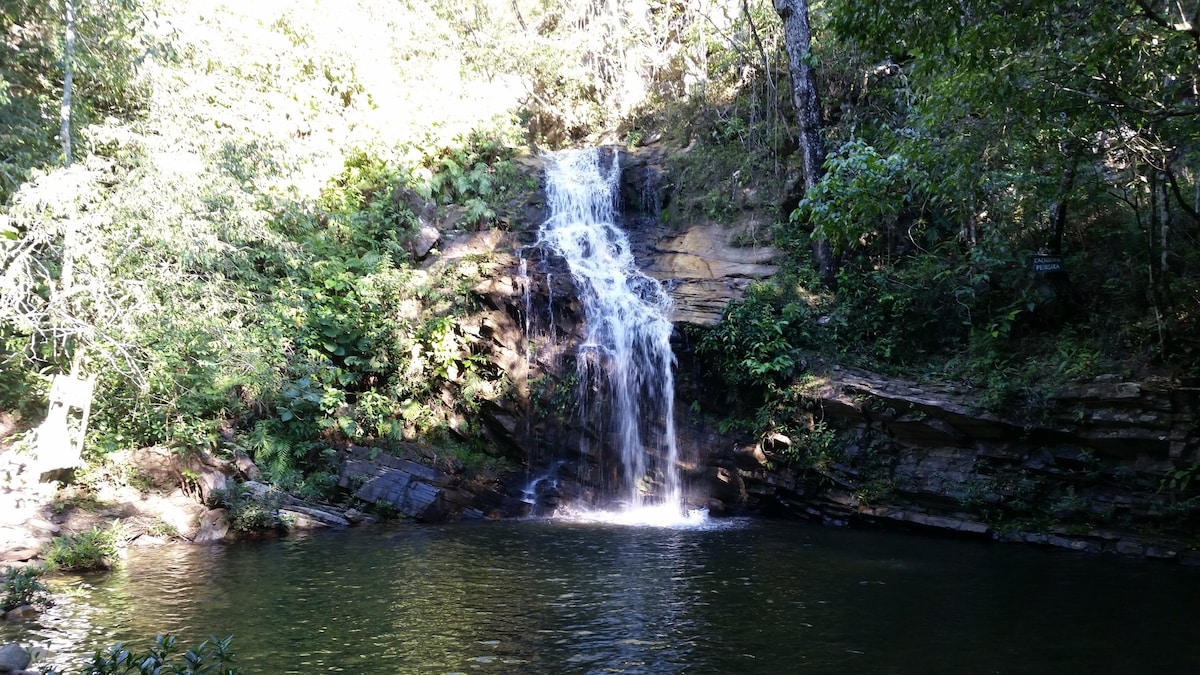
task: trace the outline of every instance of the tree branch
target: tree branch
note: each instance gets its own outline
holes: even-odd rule
[[[1200,29],[1196,24],[1196,16],[1200,14],[1200,7],[1195,11],[1191,21],[1184,20],[1184,22],[1177,24],[1172,24],[1166,17],[1155,10],[1150,5],[1149,0],[1135,0],[1136,4],[1140,7],[1144,16],[1154,23],[1171,31],[1179,32],[1190,36],[1200,50]],[[1183,18],[1181,8],[1181,18]]]
[[[1200,214],[1195,209],[1183,196],[1173,171],[1168,170],[1163,173],[1165,173],[1173,194],[1176,200],[1185,212],[1195,221],[1200,222]]]

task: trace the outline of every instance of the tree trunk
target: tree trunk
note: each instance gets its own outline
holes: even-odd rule
[[[65,32],[63,62],[63,95],[60,108],[60,137],[64,165],[69,168],[73,162],[71,135],[71,118],[73,89],[74,57],[76,42],[76,0],[63,0]],[[63,304],[57,310],[65,317],[73,317],[74,263],[78,225],[77,195],[72,193],[68,217],[64,225],[62,257],[59,288],[51,294],[52,305]],[[64,345],[66,352],[72,355],[72,377],[78,377],[82,360],[82,350],[77,337],[73,334],[67,338]]]
[[[1052,222],[1052,233],[1051,252],[1056,255],[1062,255],[1064,234],[1066,225],[1066,218],[1069,196],[1074,187],[1078,162],[1076,153],[1072,152],[1068,154],[1067,164],[1060,181],[1055,199],[1050,206],[1050,214]]]
[[[809,21],[808,0],[774,0],[774,7],[784,23],[786,49],[788,54],[794,104],[796,109],[799,129],[799,144],[803,159],[805,191],[811,190],[820,179],[825,156],[822,133],[819,98],[811,61],[811,29]],[[828,284],[833,283],[836,273],[836,262],[828,239],[818,238],[813,240],[812,248],[815,262],[823,280]]]
[[[75,0],[64,0],[65,40],[63,60],[64,77],[63,84],[63,95],[60,110],[60,137],[65,165],[69,167],[72,163],[71,130],[71,115],[73,80],[73,65],[76,38],[75,33]]]

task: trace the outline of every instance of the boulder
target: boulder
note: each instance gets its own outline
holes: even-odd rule
[[[9,643],[0,648],[0,672],[5,674],[23,671],[30,664],[31,658],[30,653],[17,643]]]
[[[329,524],[299,511],[289,508],[280,508],[278,512],[281,520],[289,530],[306,530],[328,528]]]
[[[180,475],[187,477],[189,488],[193,488],[199,491],[199,500],[205,504],[213,504],[218,493],[228,490],[232,482],[232,476],[238,471],[234,463],[217,458],[205,452],[192,452],[182,456],[179,462],[181,468]]]
[[[39,553],[39,549],[26,546],[18,546],[0,550],[0,563],[25,562],[37,557]]]
[[[405,246],[415,259],[421,260],[427,257],[430,252],[440,239],[441,235],[439,230],[431,225],[422,225],[416,234],[415,233]]]
[[[233,457],[233,462],[242,480],[257,481],[261,479],[261,473],[259,469],[250,457],[244,452],[239,450],[234,452]]]
[[[201,516],[199,528],[192,540],[197,543],[220,542],[226,540],[229,530],[229,525],[227,519],[228,509],[213,509]]]
[[[31,605],[21,605],[7,611],[4,615],[5,619],[11,621],[22,621],[31,619],[37,617],[41,612]]]
[[[204,503],[211,503],[216,492],[227,489],[231,478],[237,471],[237,467],[231,462],[217,458],[206,452],[179,453],[170,449],[157,446],[135,450],[129,457],[128,464],[138,475],[152,486],[166,492],[181,486],[190,491],[198,493],[196,497]]]
[[[311,527],[326,527],[330,526],[341,527],[350,527],[350,521],[339,515],[314,507],[296,504],[292,504],[280,509],[281,515],[287,513],[295,517],[301,517],[305,520],[314,523]]]
[[[451,462],[438,462],[448,470],[441,470],[404,458],[359,447],[351,447],[349,455],[342,464],[339,486],[355,490],[355,497],[368,503],[389,506],[401,514],[422,522],[455,521],[497,515],[511,515],[517,512],[518,504],[486,482],[466,480],[462,474],[462,467]],[[422,448],[410,447],[410,457],[422,456]],[[351,518],[345,517],[336,524],[343,526],[351,524]]]
[[[181,481],[181,476],[175,453],[168,448],[156,446],[137,449],[132,452],[125,463],[126,467],[135,471],[139,478],[155,488],[168,491],[180,485]]]

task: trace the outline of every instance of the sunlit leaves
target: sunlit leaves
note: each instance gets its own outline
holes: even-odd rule
[[[813,238],[826,238],[837,251],[866,244],[882,227],[892,223],[905,207],[913,201],[911,185],[916,173],[903,158],[896,154],[882,155],[873,147],[860,140],[851,140],[826,160],[823,177],[805,197],[791,216],[792,221],[808,221],[813,227]]]

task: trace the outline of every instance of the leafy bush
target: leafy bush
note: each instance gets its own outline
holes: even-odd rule
[[[827,239],[838,251],[864,245],[884,227],[891,227],[913,198],[913,192],[907,189],[914,173],[908,162],[898,154],[882,155],[873,147],[856,138],[848,142],[826,160],[824,174],[791,215],[792,222],[807,220],[813,225],[813,237]]]
[[[226,519],[233,531],[246,533],[272,530],[281,526],[278,512],[279,500],[277,496],[270,492],[260,495],[256,494],[243,484],[237,484],[231,488],[217,493],[216,501],[227,510]]]
[[[97,528],[81,533],[56,537],[52,540],[45,554],[46,563],[50,568],[68,571],[89,571],[110,569],[115,563],[121,538],[121,525],[117,523],[108,529]]]
[[[777,388],[795,373],[801,364],[801,349],[813,345],[816,326],[808,305],[802,302],[787,302],[777,288],[765,283],[753,285],[744,300],[727,308],[719,325],[704,334],[698,346],[698,351],[705,359],[718,377],[731,386],[763,391]]]
[[[235,675],[240,672],[233,664],[235,659],[231,649],[232,635],[220,640],[214,636],[182,654],[176,654],[177,640],[175,635],[158,635],[153,646],[143,653],[132,652],[122,643],[118,643],[105,650],[95,652],[92,659],[83,672],[87,675],[158,675],[168,673],[194,675]]]
[[[52,604],[47,587],[40,581],[41,571],[30,567],[22,569],[14,567],[6,567],[0,577],[0,612],[6,612],[17,607],[28,605],[44,608]]]
[[[852,360],[865,359],[871,367],[915,365],[921,358],[948,348],[959,348],[967,339],[972,319],[972,309],[981,302],[964,269],[956,266],[954,256],[938,250],[934,253],[918,255],[892,266],[865,259],[849,260],[839,273],[837,299],[829,320],[830,335],[840,352]]]

